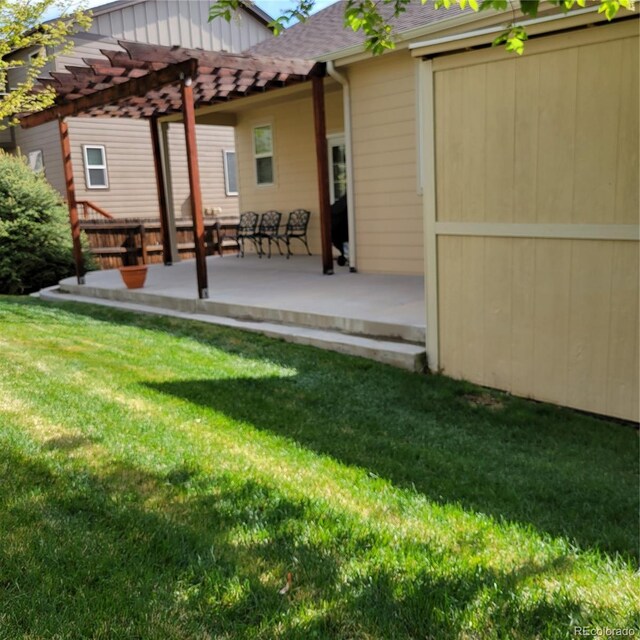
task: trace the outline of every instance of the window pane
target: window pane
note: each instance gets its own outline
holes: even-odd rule
[[[227,174],[226,173],[227,194],[233,194],[238,193],[237,181],[236,158],[236,154],[232,152],[225,153],[226,159],[225,167]]]
[[[269,157],[265,158],[260,158],[256,159],[257,179],[257,184],[269,184],[273,183],[273,158]]]
[[[104,165],[103,153],[101,148],[86,148],[87,161],[89,166]]]
[[[90,184],[87,186],[94,187],[104,187],[107,185],[106,178],[106,171],[103,169],[88,169]]]
[[[271,126],[265,126],[254,128],[254,134],[255,154],[272,154],[272,133]]]
[[[38,150],[29,153],[28,158],[30,167],[34,172],[39,173],[43,171],[44,169],[43,154],[42,150]]]

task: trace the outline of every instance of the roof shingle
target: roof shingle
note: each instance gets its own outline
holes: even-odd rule
[[[317,59],[329,53],[363,43],[365,38],[362,32],[355,32],[344,25],[344,12],[347,0],[340,0],[313,15],[306,22],[296,24],[286,30],[278,38],[270,38],[248,49],[247,53],[272,56],[311,59]],[[412,0],[406,6],[406,10],[396,18],[391,18],[390,22],[396,35],[415,28],[451,18],[460,14],[461,10],[455,6],[445,10],[435,10],[432,3],[423,5],[420,0]],[[392,7],[388,5],[382,5],[383,15],[391,15]]]

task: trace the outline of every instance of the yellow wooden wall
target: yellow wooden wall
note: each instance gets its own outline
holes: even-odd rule
[[[529,397],[632,420],[639,420],[639,354],[638,131],[638,20],[528,42],[525,56],[517,59],[494,50],[444,57],[434,61],[435,128],[439,349],[440,365],[446,374]]]
[[[423,274],[424,260],[422,214],[422,199],[418,192],[418,135],[416,123],[416,63],[406,50],[350,65],[346,72],[351,86],[353,165],[356,223],[357,257],[359,271],[405,274]]]

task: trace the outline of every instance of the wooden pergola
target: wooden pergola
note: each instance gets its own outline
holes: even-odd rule
[[[208,298],[208,291],[202,202],[195,129],[195,108],[233,100],[311,80],[312,85],[323,268],[325,274],[333,274],[333,266],[323,79],[326,65],[310,61],[249,56],[120,41],[121,51],[100,50],[106,59],[83,59],[86,66],[66,66],[67,73],[51,72],[51,78],[40,78],[41,85],[55,88],[56,96],[54,105],[42,111],[21,116],[21,127],[28,128],[58,120],[68,204],[78,282],[83,285],[85,272],[80,239],[80,229],[73,175],[67,117],[113,117],[149,119],[150,125],[163,243],[163,258],[166,265],[172,263],[169,235],[170,220],[167,203],[158,122],[161,117],[181,112],[184,123],[199,297]]]

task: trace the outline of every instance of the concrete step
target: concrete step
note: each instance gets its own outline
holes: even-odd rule
[[[406,342],[421,346],[425,344],[425,326],[392,323],[351,317],[344,317],[337,313],[332,315],[288,309],[224,302],[211,299],[201,300],[194,298],[184,298],[151,292],[147,289],[130,290],[123,287],[106,287],[74,284],[70,279],[60,283],[60,291],[79,296],[87,296],[94,299],[104,299],[127,303],[131,303],[194,314],[218,316],[246,321],[265,322],[341,332],[364,337]]]
[[[423,372],[426,368],[426,354],[425,347],[411,343],[359,336],[332,330],[319,329],[282,323],[258,322],[204,313],[195,313],[145,304],[67,293],[56,286],[41,290],[36,296],[45,301],[69,301],[94,304],[141,313],[181,318],[258,333],[291,342],[369,359],[414,372]]]

